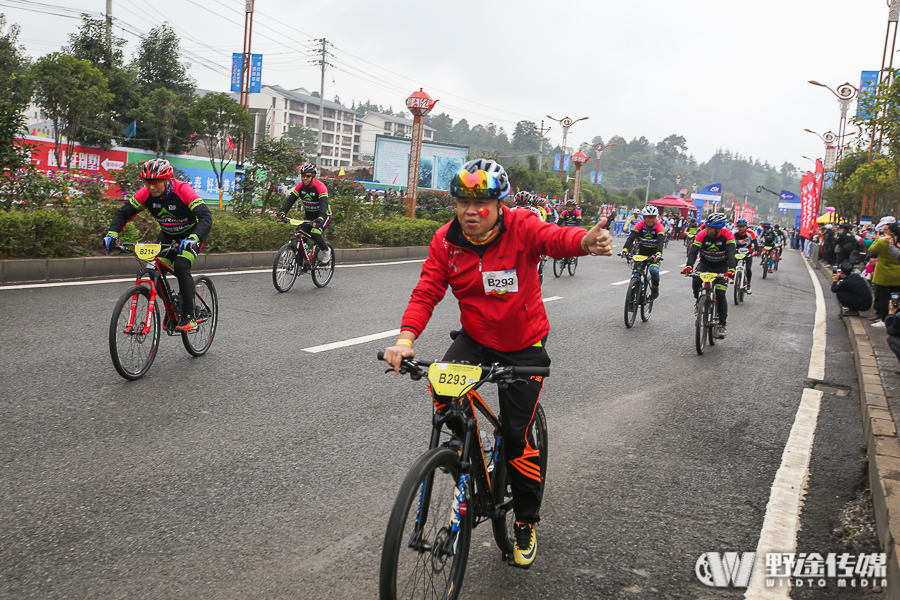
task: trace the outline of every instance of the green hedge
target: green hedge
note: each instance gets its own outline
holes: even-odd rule
[[[105,231],[94,226],[86,227],[66,212],[49,210],[13,210],[0,211],[0,259],[15,258],[42,258],[83,256],[103,253],[101,238]],[[429,244],[434,232],[445,223],[421,219],[411,220],[402,217],[349,220],[326,229],[326,238],[339,248],[375,246],[420,246]],[[269,216],[242,218],[218,209],[213,209],[213,228],[203,252],[232,252],[276,250],[289,239],[295,227],[278,221]],[[156,240],[158,227],[154,220],[143,212],[126,227],[119,240],[131,242]]]

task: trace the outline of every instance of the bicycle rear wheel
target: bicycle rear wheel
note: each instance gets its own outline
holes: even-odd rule
[[[273,266],[273,272],[272,274],[274,287],[280,292],[287,292],[293,285],[297,278],[300,267],[298,263],[296,249],[289,243],[283,245],[276,256]]]
[[[778,272],[778,268],[781,257],[777,254],[773,255],[775,256],[773,261],[774,265],[774,270]]]
[[[324,287],[329,283],[333,276],[336,260],[336,255],[332,243],[326,242],[327,247],[331,253],[331,259],[328,264],[320,265],[318,261],[318,252],[313,261],[313,265],[311,269],[312,273],[312,279],[315,286],[320,288]]]
[[[458,532],[451,532],[452,505],[461,470],[458,453],[448,448],[434,448],[425,453],[409,472],[398,493],[386,530],[381,561],[379,587],[381,600],[394,600],[399,598],[444,599],[450,600],[458,598],[462,585],[470,545],[473,511],[471,506],[460,517]],[[471,496],[467,494],[467,504],[471,505]]]
[[[538,265],[539,282],[542,286],[543,280],[543,271],[545,260],[546,259],[541,259],[541,260]]]
[[[627,288],[624,317],[626,328],[631,328],[635,321],[638,310],[638,306],[641,283],[640,278],[633,276]]]
[[[514,545],[515,541],[514,532],[515,516],[512,503],[512,492],[509,480],[505,448],[501,444],[500,457],[492,474],[491,484],[494,503],[500,510],[499,516],[492,520],[492,525],[495,541],[503,554],[503,560],[508,561],[513,560]],[[535,448],[539,453],[538,458],[541,474],[541,495],[543,493],[546,482],[548,459],[548,444],[547,421],[545,413],[541,404],[537,403],[534,417],[529,431],[532,435],[535,442]]]
[[[574,277],[578,262],[578,257],[569,258],[567,268],[570,275]]]
[[[182,341],[187,352],[196,357],[204,355],[211,345],[217,329],[218,310],[217,293],[214,285],[211,279],[203,274],[194,278],[195,290],[193,315],[198,325],[189,332],[182,332]]]
[[[766,280],[768,272],[770,266],[770,262],[767,254],[765,257],[763,261],[762,262],[763,267],[762,272],[762,278]]]
[[[150,368],[156,356],[159,344],[161,329],[158,305],[154,305],[149,331],[145,334],[141,332],[145,328],[151,291],[145,286],[135,285],[120,297],[115,307],[109,327],[109,345],[112,361],[117,372],[125,379],[134,380],[141,378]],[[134,319],[132,327],[128,326],[132,312],[132,302],[134,306]]]
[[[709,314],[707,318],[707,327],[709,346],[715,346],[718,334],[717,304],[711,301],[708,304],[708,310]]]
[[[652,311],[653,301],[649,299],[651,294],[651,286],[649,280],[644,280],[642,292],[642,301],[640,308],[641,318],[642,322],[647,322],[649,319]]]
[[[554,260],[553,269],[554,277],[558,278],[562,275],[565,267],[564,260]]]
[[[739,271],[735,274],[734,287],[734,304],[737,305],[742,301],[742,297],[741,293],[742,291],[743,273]]]
[[[695,344],[697,355],[702,355],[706,346],[707,334],[707,307],[709,300],[704,296],[700,296],[697,301],[696,306],[695,333]]]

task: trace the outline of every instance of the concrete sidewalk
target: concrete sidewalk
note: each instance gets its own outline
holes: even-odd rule
[[[0,285],[4,284],[127,277],[135,274],[140,267],[136,260],[129,256],[100,256],[60,259],[20,259],[0,260]],[[200,254],[195,261],[192,271],[198,274],[204,272],[261,268],[271,268],[277,251]],[[428,246],[407,247],[336,249],[336,264],[347,264],[422,259],[427,258]]]
[[[900,445],[896,425],[897,420],[900,416],[900,363],[888,345],[884,328],[873,328],[867,317],[844,317],[843,321],[847,329],[853,352],[859,383],[861,408],[869,465],[869,477],[879,540],[887,557],[887,573],[888,585],[884,590],[886,599],[900,600]],[[831,280],[832,272],[819,262],[818,267]],[[823,292],[830,293],[830,287]]]

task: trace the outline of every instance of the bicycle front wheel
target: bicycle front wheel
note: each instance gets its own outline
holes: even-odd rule
[[[565,260],[554,260],[553,269],[554,277],[558,278],[562,275],[565,267]]]
[[[742,298],[741,296],[743,280],[743,273],[739,271],[735,274],[735,278],[733,287],[734,293],[734,304],[737,305],[741,302]]]
[[[567,265],[570,276],[574,276],[577,267],[578,261],[578,257],[573,257],[575,258],[570,258]]]
[[[182,340],[185,348],[191,355],[196,357],[204,355],[211,345],[217,329],[218,309],[217,292],[211,279],[203,274],[194,278],[195,291],[193,315],[197,323],[196,327],[189,332],[182,332]]]
[[[653,301],[649,299],[651,295],[651,286],[649,281],[644,280],[642,297],[643,301],[640,306],[641,319],[643,323],[649,320],[652,311]]]
[[[626,297],[624,317],[626,328],[631,328],[635,321],[638,310],[638,306],[641,284],[639,277],[633,277],[630,282],[626,293]]]
[[[499,458],[492,474],[492,492],[495,505],[499,510],[498,516],[492,520],[492,525],[495,541],[503,554],[503,560],[508,561],[513,560],[514,546],[514,532],[515,516],[512,503],[512,492],[509,480],[505,451],[505,447],[501,445]],[[546,415],[541,404],[537,403],[534,417],[529,431],[533,437],[538,455],[538,463],[540,467],[541,481],[541,495],[543,495],[546,482],[548,459],[548,431]]]
[[[117,372],[125,379],[134,380],[143,377],[150,368],[156,356],[160,340],[161,330],[158,305],[154,305],[152,313],[147,313],[150,302],[150,291],[146,286],[135,285],[120,297],[115,307],[109,327],[109,345],[112,361]],[[151,322],[147,333],[143,333],[149,315]]]
[[[289,243],[282,246],[278,253],[274,262],[272,275],[275,288],[280,292],[287,292],[293,285],[297,278],[300,267],[298,263],[296,249]]]
[[[696,303],[695,336],[695,344],[698,355],[702,355],[706,346],[707,334],[707,321],[708,317],[707,308],[709,301],[705,296],[701,296]]]
[[[718,332],[717,306],[716,302],[709,301],[708,306],[707,328],[709,345],[713,347],[716,343]]]
[[[770,262],[768,258],[768,254],[766,257],[762,262],[762,278],[765,279],[767,278],[768,270],[769,270]]]
[[[335,249],[331,243],[326,242],[327,247],[331,253],[331,259],[328,264],[322,265],[318,263],[318,256],[315,257],[312,268],[312,279],[315,286],[321,288],[326,286],[332,279],[335,267],[336,259]]]
[[[433,448],[423,455],[410,471],[403,483],[394,504],[385,535],[381,561],[379,587],[381,600],[412,599],[457,599],[460,593],[467,561],[471,537],[473,508],[471,504],[471,496],[467,494],[468,509],[460,516],[458,531],[453,533],[451,521],[455,494],[461,471],[459,456],[455,451],[445,448]]]

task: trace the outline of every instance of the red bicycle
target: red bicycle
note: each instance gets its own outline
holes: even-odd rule
[[[193,356],[203,356],[208,350],[216,333],[218,313],[217,293],[211,279],[204,275],[194,277],[195,290],[193,315],[198,325],[189,332],[176,332],[182,301],[180,294],[174,293],[166,278],[166,274],[174,274],[173,270],[157,257],[162,251],[177,248],[178,242],[167,245],[143,243],[119,243],[118,249],[132,255],[140,262],[148,261],[144,267],[138,271],[136,283],[119,298],[113,313],[109,330],[109,345],[113,363],[118,373],[125,379],[135,380],[144,376],[150,368],[156,356],[162,328],[170,337],[180,333],[186,350]],[[165,310],[164,319],[160,319],[158,298],[161,298]]]
[[[281,220],[298,227],[289,241],[281,247],[274,261],[272,274],[274,287],[280,292],[287,292],[294,284],[299,274],[311,272],[313,282],[315,286],[321,288],[326,286],[333,277],[336,259],[334,248],[330,242],[325,243],[331,253],[331,260],[327,263],[320,263],[318,257],[317,246],[309,234],[299,228],[299,226],[309,221],[285,218]]]

